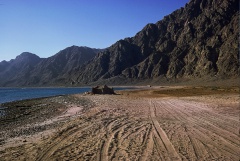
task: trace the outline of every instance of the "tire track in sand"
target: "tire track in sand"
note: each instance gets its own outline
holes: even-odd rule
[[[153,149],[153,144],[154,146],[153,139],[153,135],[152,130],[148,130],[150,131],[149,134],[145,134],[149,136],[146,136],[146,147],[143,152],[142,154],[142,158],[141,156],[140,161],[147,161],[150,156],[152,155]]]
[[[62,135],[55,140],[54,140],[52,145],[51,145],[47,148],[41,153],[40,154],[37,158],[36,161],[44,161],[49,160],[49,159],[54,152],[60,147],[66,143],[73,138],[73,136],[82,131],[87,129],[88,128],[90,127],[88,126],[87,126],[84,128],[80,128],[76,125],[75,125],[69,129],[66,130],[68,131],[64,131],[63,135]]]
[[[150,116],[153,124],[154,133],[156,138],[157,144],[161,149],[158,150],[161,150],[160,153],[161,154],[163,150],[163,146],[167,153],[167,156],[165,157],[169,158],[166,160],[181,160],[178,154],[170,141],[165,132],[161,127],[159,123],[156,118],[156,108],[152,100],[149,100],[149,104],[150,104],[149,108],[150,112]]]
[[[107,128],[109,132],[110,133],[106,135],[108,135],[106,139],[102,143],[100,155],[100,160],[107,161],[108,161],[111,156],[109,156],[109,149],[111,148],[111,144],[114,139],[118,133],[130,124],[133,124],[128,122],[123,122],[119,124],[119,121],[123,121],[121,118],[120,120],[116,120],[111,122],[108,126]],[[115,123],[115,127],[114,125]]]
[[[174,116],[172,115],[177,115],[178,119],[176,120],[185,122],[185,124],[187,124],[190,129],[188,129],[188,134],[194,148],[197,159],[202,159],[211,154],[216,157],[216,156],[221,157],[221,153],[225,153],[229,156],[233,157],[238,158],[239,155],[237,154],[239,146],[239,138],[224,129],[221,129],[213,124],[209,118],[210,115],[205,115],[200,112],[205,109],[199,108],[194,108],[189,104],[185,104],[185,102],[178,103],[180,102],[178,101],[169,100],[167,101],[157,101],[158,104],[162,106],[162,108],[168,111],[169,115]],[[213,148],[209,149],[205,149],[204,145],[210,146]],[[191,112],[195,112],[193,117]]]

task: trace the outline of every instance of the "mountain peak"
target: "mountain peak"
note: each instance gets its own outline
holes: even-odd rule
[[[115,84],[121,84],[126,83],[156,80],[160,82],[164,79],[168,81],[175,80],[196,80],[204,78],[218,79],[227,78],[233,78],[239,75],[240,68],[239,65],[238,42],[239,24],[238,17],[239,13],[237,0],[190,0],[184,7],[173,12],[154,24],[148,24],[133,37],[118,41],[109,47],[103,50],[80,47],[74,45],[60,51],[51,57],[44,59],[32,69],[28,62],[26,66],[28,70],[16,71],[20,76],[16,77],[16,73],[11,75],[15,76],[10,78],[8,73],[8,81],[1,78],[6,78],[6,74],[0,78],[0,86],[2,80],[6,86],[39,85],[79,85],[103,82],[108,83],[109,81]],[[24,52],[15,59],[19,62],[22,60],[33,60],[28,58],[35,57],[33,53]],[[15,69],[21,69],[18,67],[23,67],[22,63],[18,63]]]
[[[50,57],[42,59],[36,55],[29,52],[24,52],[22,53],[14,59],[13,59],[8,63],[0,62],[0,86],[42,86],[51,84],[53,86],[59,83],[63,84],[67,80],[71,81],[69,84],[74,84],[70,77],[66,77],[68,73],[71,73],[71,71],[79,68],[86,62],[93,58],[99,50],[86,47],[80,47],[75,45],[66,48],[60,51],[54,55]]]
[[[35,54],[28,52],[25,52],[21,53],[21,54],[17,56],[15,60],[19,60],[28,59],[40,59],[40,57]]]
[[[75,73],[79,82],[91,83],[97,81],[107,81],[119,77],[135,79],[135,80],[163,78],[172,79],[198,79],[202,77],[235,77],[238,73],[239,69],[238,62],[239,58],[237,53],[238,49],[238,13],[238,2],[235,0],[225,0],[221,1],[215,0],[192,0],[183,7],[166,16],[155,24],[148,24],[139,32],[133,37],[118,41],[101,54],[96,57],[85,66]]]

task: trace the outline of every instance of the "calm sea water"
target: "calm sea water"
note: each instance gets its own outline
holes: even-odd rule
[[[20,100],[28,99],[45,97],[61,95],[72,94],[83,93],[91,90],[91,88],[87,87],[84,87],[80,88],[0,88],[0,104],[3,103],[15,101]],[[122,90],[129,89],[131,88],[114,88],[114,90]]]
[[[61,95],[72,94],[83,93],[91,90],[92,89],[88,87],[84,87],[82,88],[0,88],[0,117],[4,116],[5,114],[5,107],[1,107],[2,102],[3,103],[21,100],[36,98],[39,98],[53,96]],[[114,88],[114,90],[121,90],[130,89],[132,88]]]
[[[90,88],[86,88],[88,87],[84,88],[0,88],[0,104],[2,103],[14,101],[28,99],[46,97],[53,96],[70,94],[83,93],[90,90]]]

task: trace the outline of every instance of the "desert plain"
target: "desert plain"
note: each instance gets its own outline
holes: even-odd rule
[[[3,104],[0,106],[5,107],[5,112],[0,119],[0,161],[7,161],[21,160],[32,161],[44,161],[53,160],[57,161],[66,160],[112,161],[119,160],[133,161],[137,160],[142,161],[189,161],[217,160],[236,161],[240,160],[239,115],[239,87],[208,87],[198,86],[194,87],[184,86],[155,86],[153,87],[144,87],[133,90],[117,91],[115,95],[101,95],[79,94],[53,97],[22,101]]]

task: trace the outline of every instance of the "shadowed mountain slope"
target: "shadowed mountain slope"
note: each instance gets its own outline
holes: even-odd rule
[[[209,77],[230,78],[238,76],[239,68],[238,59],[239,61],[238,48],[238,18],[239,14],[238,5],[238,1],[234,0],[225,0],[221,1],[215,0],[191,0],[185,7],[175,11],[155,24],[148,24],[138,33],[134,37],[121,40],[117,42],[103,52],[99,53],[96,57],[87,64],[78,70],[72,70],[71,76],[75,81],[81,84],[97,81],[101,81],[115,79],[120,81],[124,79],[132,80],[162,78],[169,79],[197,79],[203,77]]]
[[[65,49],[53,56],[45,59],[41,59],[35,55],[24,53],[15,59],[8,62],[4,61],[0,63],[0,86],[60,86],[81,85],[102,83],[121,84],[128,84],[142,82],[151,82],[151,80],[163,80],[167,81],[176,80],[180,81],[187,80],[198,80],[205,78],[221,80],[225,79],[238,78],[240,71],[239,65],[238,44],[239,23],[238,19],[239,15],[239,2],[236,0],[191,0],[185,6],[164,17],[163,19],[154,24],[148,24],[139,32],[133,37],[118,41],[107,49],[102,50],[73,46]]]
[[[55,86],[57,82],[60,85],[64,84],[65,76],[72,70],[76,67],[82,65],[91,59],[101,50],[99,49],[94,49],[86,47],[71,46],[67,48],[48,58],[42,59],[35,55],[30,53],[23,53],[19,56],[12,60],[8,62],[4,61],[0,63],[0,85],[3,86]]]

